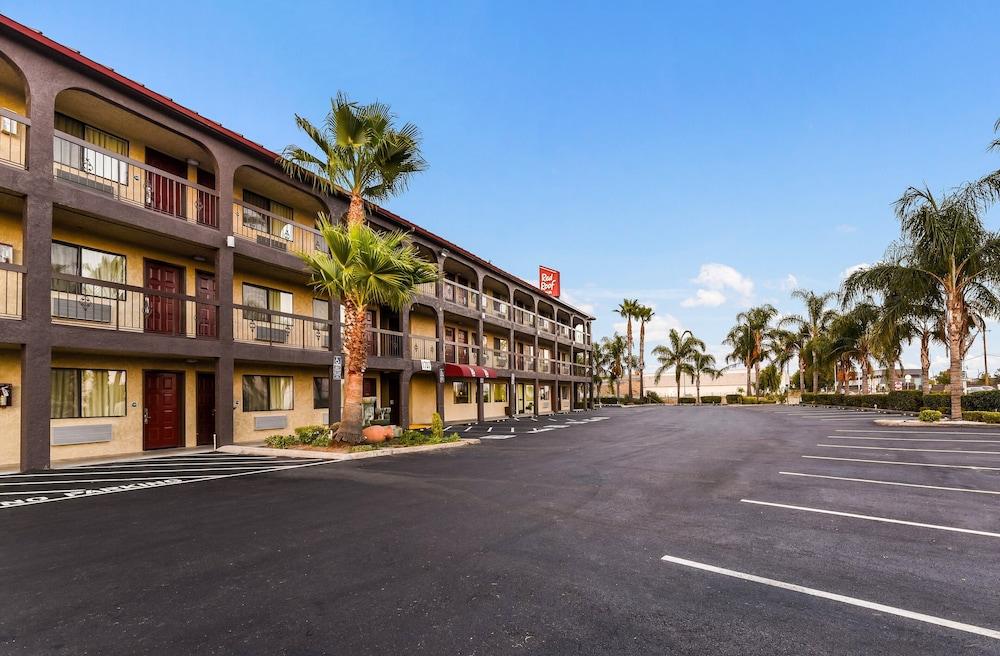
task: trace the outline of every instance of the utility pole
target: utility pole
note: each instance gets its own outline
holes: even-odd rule
[[[990,385],[989,369],[988,365],[987,342],[986,338],[987,332],[985,325],[984,324],[982,334],[983,339],[984,359],[984,385]]]

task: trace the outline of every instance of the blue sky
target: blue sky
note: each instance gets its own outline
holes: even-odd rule
[[[595,335],[609,334],[616,322],[612,310],[625,294],[655,305],[654,339],[674,325],[692,329],[715,349],[744,304],[769,301],[790,312],[797,309],[786,293],[795,284],[821,290],[836,288],[844,269],[877,260],[897,231],[889,206],[910,183],[942,190],[1000,167],[1000,154],[985,151],[1000,111],[999,3],[820,3],[618,3],[496,2],[375,3],[171,2],[106,13],[76,2],[8,0],[3,12],[275,150],[300,139],[291,120],[295,111],[319,120],[338,89],[363,102],[378,98],[421,127],[430,168],[387,207],[532,281],[539,263],[560,269],[567,298],[596,313]],[[991,352],[1000,354],[1000,331],[993,325]],[[916,352],[909,350],[906,363],[917,365]]]

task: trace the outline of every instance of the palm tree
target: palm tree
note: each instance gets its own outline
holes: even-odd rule
[[[633,348],[634,344],[633,337],[632,319],[636,317],[638,309],[641,307],[637,299],[629,299],[625,298],[616,310],[619,315],[626,319],[627,325],[626,338],[626,343],[628,356],[626,359],[628,382],[628,390],[627,395],[629,400],[633,399],[632,378]]]
[[[804,350],[809,349],[813,362],[819,362],[819,344],[817,340],[828,330],[836,315],[836,311],[826,307],[836,296],[833,292],[818,294],[812,291],[804,289],[797,289],[792,292],[792,297],[801,300],[807,309],[805,315],[789,315],[782,319],[778,326],[791,326],[805,334],[806,343]],[[819,367],[814,365],[812,380],[812,393],[817,392],[819,383]],[[800,356],[800,391],[804,391],[805,368]]]
[[[403,232],[381,233],[364,223],[343,225],[330,223],[326,216],[320,216],[320,232],[329,252],[315,252],[299,254],[310,273],[310,284],[316,291],[332,300],[339,300],[345,309],[344,341],[345,361],[344,412],[336,439],[350,443],[361,442],[363,377],[367,362],[365,308],[371,306],[385,306],[399,311],[411,305],[417,285],[438,281],[437,265],[426,262]]]
[[[773,333],[772,340],[773,348],[771,354],[772,363],[788,376],[787,368],[792,359],[798,357],[800,369],[799,380],[799,389],[802,390],[802,381],[804,377],[805,363],[803,352],[806,342],[805,332],[797,331],[792,331],[778,328]]]
[[[987,230],[980,217],[982,203],[973,184],[956,191],[937,198],[927,189],[909,188],[895,204],[896,213],[901,225],[901,238],[888,251],[883,261],[853,274],[844,282],[845,291],[852,294],[870,291],[875,292],[897,284],[910,288],[925,285],[936,289],[942,298],[945,311],[945,332],[950,360],[951,417],[960,420],[963,370],[962,360],[970,327],[970,306],[974,307],[984,316],[997,316],[1000,312],[1000,298],[996,295],[1000,281],[1000,234]]]
[[[695,378],[696,396],[696,404],[701,405],[700,386],[700,381],[703,374],[708,376],[713,379],[719,378],[723,373],[721,369],[717,368],[715,356],[699,351],[695,351],[691,357],[690,362],[690,366]]]
[[[623,374],[624,364],[627,358],[627,340],[615,332],[611,338],[605,337],[601,343],[605,358],[608,378],[615,396],[616,402],[619,400],[619,393],[618,384]]]
[[[674,367],[678,404],[680,400],[680,387],[682,374],[694,375],[694,371],[691,363],[694,356],[699,350],[703,351],[706,347],[703,341],[697,338],[687,329],[681,334],[675,329],[671,329],[668,336],[668,344],[655,347],[652,352],[660,364],[655,375],[655,382],[659,383],[662,374],[670,368]]]
[[[592,365],[592,382],[597,388],[597,394],[598,402],[600,402],[604,380],[607,375],[608,369],[608,356],[603,343],[598,342],[593,344],[591,359]]]
[[[769,394],[776,393],[780,391],[782,375],[778,366],[772,362],[765,367],[761,373],[759,383],[758,381],[759,388]]]
[[[848,378],[846,374],[857,364],[862,373],[863,381],[862,393],[871,393],[872,360],[878,352],[878,336],[874,329],[878,314],[877,308],[872,303],[860,303],[848,311],[838,316],[833,323],[830,330],[832,341],[831,353],[835,362],[845,373],[845,393]]]
[[[723,342],[735,347],[728,359],[737,359],[743,362],[748,369],[747,374],[748,392],[750,383],[749,368],[754,368],[754,380],[759,382],[759,373],[760,363],[764,360],[771,348],[771,342],[774,332],[773,321],[778,315],[778,310],[769,304],[753,307],[737,315],[737,323]]]
[[[637,369],[639,374],[640,399],[645,398],[644,381],[644,369],[645,363],[644,359],[645,353],[645,325],[652,319],[655,314],[653,308],[643,305],[639,305],[636,312],[636,317],[639,322],[639,348]]]
[[[420,150],[420,132],[414,124],[407,123],[400,127],[395,126],[396,117],[386,104],[377,102],[359,106],[340,91],[331,101],[331,107],[321,128],[296,113],[295,122],[320,151],[319,157],[303,147],[291,145],[284,149],[281,163],[287,174],[300,179],[309,178],[317,189],[329,195],[342,188],[351,197],[346,219],[350,225],[365,221],[365,202],[379,202],[389,199],[405,189],[412,175],[427,168]]]

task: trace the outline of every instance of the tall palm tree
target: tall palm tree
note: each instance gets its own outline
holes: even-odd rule
[[[994,317],[1000,314],[1000,298],[996,295],[1000,282],[1000,234],[987,230],[980,217],[981,201],[973,184],[938,198],[927,189],[909,188],[895,204],[896,213],[901,225],[901,237],[888,251],[883,261],[853,274],[844,282],[845,292],[856,293],[885,289],[902,279],[905,288],[925,285],[935,288],[942,298],[945,311],[945,330],[950,361],[951,417],[960,420],[963,370],[962,360],[970,327],[970,305],[976,307],[982,315]]]
[[[324,215],[320,218],[320,232],[329,252],[315,252],[299,254],[310,273],[310,285],[320,294],[342,303],[345,309],[344,345],[345,355],[344,407],[342,420],[335,439],[350,443],[361,442],[363,378],[367,362],[367,343],[365,332],[365,308],[372,305],[389,307],[399,312],[411,304],[418,285],[438,281],[437,267],[423,259],[403,232],[381,233],[364,224],[332,225]]]
[[[727,359],[741,361],[747,368],[747,376],[748,394],[750,383],[750,368],[754,369],[755,381],[759,380],[759,370],[761,362],[765,359],[771,348],[771,341],[775,330],[772,324],[774,320],[778,315],[778,310],[769,303],[761,306],[753,307],[737,315],[736,324],[723,342],[733,347],[733,351]]]
[[[608,374],[608,356],[604,344],[599,342],[593,344],[591,357],[592,367],[592,383],[597,387],[597,397],[599,403],[602,396],[602,390],[604,381]]]
[[[602,340],[601,344],[606,360],[606,365],[608,378],[615,396],[616,402],[619,400],[619,382],[622,377],[625,363],[628,357],[627,350],[627,340],[616,332],[611,338],[606,337]]]
[[[809,350],[813,361],[819,362],[819,342],[816,341],[827,331],[837,314],[835,310],[826,306],[837,296],[832,292],[818,294],[810,290],[802,289],[792,291],[792,297],[801,300],[807,309],[804,315],[788,315],[781,320],[778,326],[792,326],[806,335],[806,343],[805,349]],[[813,370],[811,392],[818,392],[819,378],[819,368],[814,365]],[[800,390],[804,390],[804,380],[805,368],[800,360]]]
[[[655,347],[652,352],[660,364],[655,375],[655,382],[659,383],[663,373],[673,366],[674,370],[678,403],[680,399],[680,392],[681,378],[683,374],[694,375],[691,362],[696,353],[705,349],[705,342],[695,337],[688,329],[681,333],[675,329],[671,329],[668,336],[668,344]]]
[[[722,370],[717,367],[715,358],[713,355],[699,351],[695,351],[692,355],[690,361],[690,368],[694,375],[696,391],[696,404],[701,405],[700,384],[701,376],[705,375],[713,379],[719,378],[722,374]]]
[[[331,107],[321,127],[296,114],[295,123],[310,138],[319,154],[293,144],[285,148],[281,162],[286,172],[293,177],[310,179],[316,188],[330,195],[340,188],[351,196],[346,220],[350,225],[365,221],[365,202],[385,201],[404,190],[413,174],[427,169],[421,153],[419,129],[410,122],[396,128],[396,117],[387,104],[376,102],[360,106],[340,91],[331,101]]]
[[[856,364],[861,371],[863,382],[862,393],[871,393],[871,380],[873,371],[872,360],[877,356],[879,347],[879,338],[874,328],[878,315],[878,308],[870,303],[859,303],[848,311],[841,314],[834,321],[830,329],[834,361],[845,374],[845,393],[848,378],[847,374]]]
[[[639,305],[636,311],[636,318],[639,322],[639,348],[637,364],[637,368],[639,376],[640,399],[645,398],[644,381],[644,371],[645,363],[644,359],[645,353],[645,326],[654,316],[654,311],[650,306]]]
[[[788,374],[787,368],[792,359],[798,357],[800,370],[799,377],[799,389],[802,390],[802,382],[805,375],[805,360],[803,352],[806,341],[805,332],[777,328],[774,332],[772,337],[773,347],[771,354],[771,362],[782,372],[787,376]]]
[[[625,363],[627,368],[628,386],[627,396],[629,400],[633,400],[632,375],[633,354],[634,348],[632,320],[636,317],[640,305],[637,299],[629,299],[625,298],[615,311],[626,320],[627,329],[626,332],[626,343],[628,356]]]

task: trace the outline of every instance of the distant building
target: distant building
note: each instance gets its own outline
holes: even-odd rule
[[[729,394],[746,393],[747,379],[745,370],[733,370],[724,372],[721,377],[714,379],[706,376],[702,376],[700,387],[701,396],[722,396]],[[655,375],[647,373],[644,377],[644,392],[652,391],[664,398],[677,398],[677,386],[673,371],[668,371],[663,374],[658,382],[655,381]],[[696,393],[696,386],[692,376],[683,375],[681,379],[680,392],[681,397],[694,397]],[[628,381],[624,378],[619,385],[619,396],[625,396],[628,392]],[[633,379],[632,387],[634,396],[639,396],[639,378],[636,374]],[[788,387],[788,377],[782,372],[781,388]],[[601,393],[605,396],[610,394],[610,386],[605,386]],[[753,375],[751,371],[751,385],[753,385]]]

